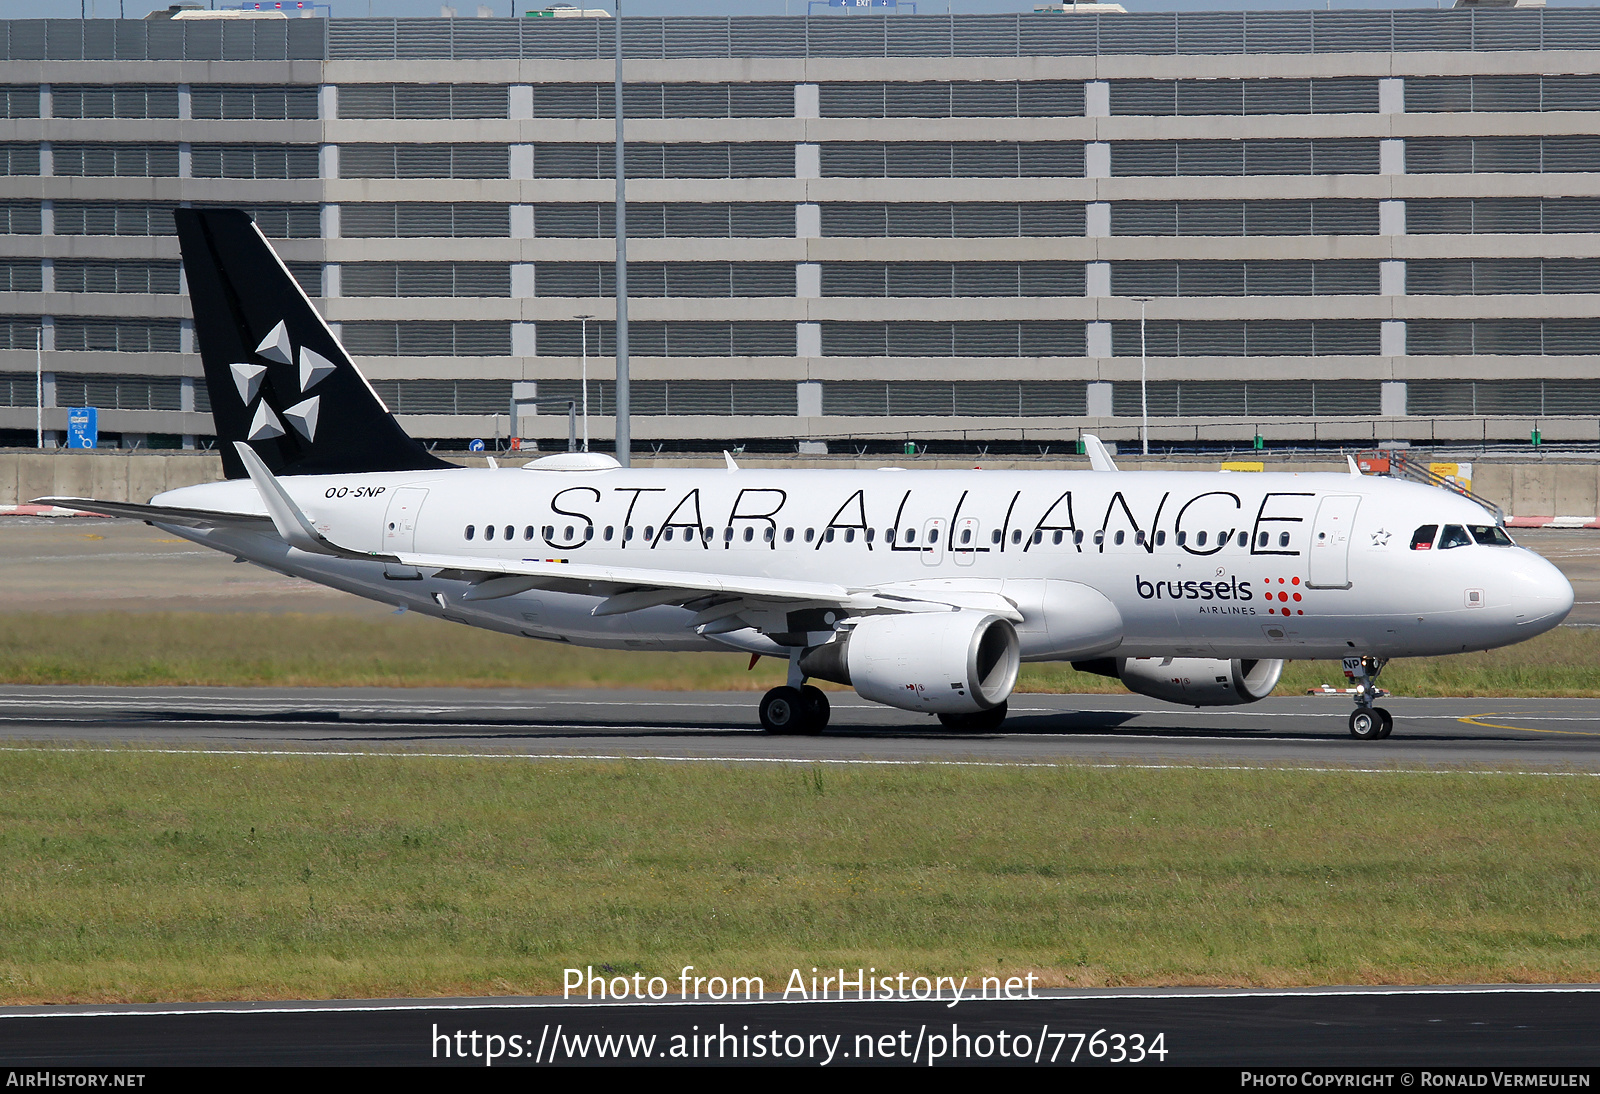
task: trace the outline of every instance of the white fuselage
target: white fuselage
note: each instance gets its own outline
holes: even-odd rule
[[[317,529],[340,547],[377,553],[548,560],[839,583],[855,587],[907,586],[981,590],[1005,596],[1046,578],[1090,585],[1122,614],[1122,643],[1110,655],[1305,659],[1367,654],[1383,657],[1451,653],[1516,643],[1559,624],[1573,604],[1571,586],[1553,565],[1524,548],[1472,543],[1455,549],[1411,549],[1419,525],[1486,526],[1495,521],[1480,505],[1443,491],[1406,482],[1339,474],[1007,471],[613,469],[586,471],[479,469],[293,477],[280,480]],[[493,600],[462,601],[466,579],[432,571],[303,553],[288,547],[267,525],[261,533],[172,527],[172,532],[280,571],[398,606],[508,633],[613,648],[721,649],[729,644],[691,631],[692,610],[668,605],[607,617],[590,614],[604,596],[534,590]],[[250,480],[185,487],[153,499],[161,505],[262,514],[266,510]],[[1018,628],[1069,628],[1072,620],[1032,620]]]

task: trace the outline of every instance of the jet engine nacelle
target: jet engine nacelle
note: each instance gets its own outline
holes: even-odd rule
[[[865,699],[908,710],[929,713],[973,713],[989,709],[1007,700],[1015,685],[1021,660],[1020,640],[1012,624],[1000,616],[968,610],[948,612],[912,613],[863,617],[848,631],[824,646],[813,648],[801,659],[800,668],[808,675],[851,685]]]
[[[1161,700],[1195,706],[1220,706],[1245,704],[1265,698],[1277,685],[1284,664],[1282,660],[1230,660],[1191,658],[1119,658],[1116,662],[1117,675],[1130,691]]]

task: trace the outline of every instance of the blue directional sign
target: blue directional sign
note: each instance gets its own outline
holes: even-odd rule
[[[68,417],[67,447],[73,449],[96,449],[98,439],[97,408],[91,407],[69,408]]]
[[[468,450],[472,452],[480,452],[485,450],[485,442],[481,439],[474,439],[469,442]]]

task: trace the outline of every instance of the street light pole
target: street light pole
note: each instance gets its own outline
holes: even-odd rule
[[[616,367],[614,399],[616,459],[624,468],[631,465],[630,397],[627,292],[625,169],[622,0],[615,0],[615,64],[614,87],[615,141],[615,228],[616,258],[615,287],[615,355]]]
[[[36,330],[36,444],[39,449],[43,450],[42,421],[42,323]]]
[[[582,451],[588,452],[590,447],[587,393],[587,333],[586,329],[587,321],[594,316],[581,314],[580,319],[582,335],[582,355],[581,374],[582,396],[581,400],[583,425],[582,434]]]
[[[1141,297],[1140,302],[1141,308],[1140,329],[1141,343],[1141,401],[1142,423],[1141,431],[1142,455],[1147,457],[1149,453],[1148,444],[1148,407],[1146,377],[1147,369],[1146,314],[1147,299]]]

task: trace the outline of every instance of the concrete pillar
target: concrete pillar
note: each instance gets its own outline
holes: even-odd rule
[[[45,199],[41,201],[41,235],[54,236],[53,211],[53,200]]]
[[[1085,117],[1109,117],[1109,81],[1087,81],[1084,86]]]
[[[55,316],[40,316],[42,352],[52,352],[56,349],[55,326]],[[54,394],[54,384],[53,373],[45,373],[48,378],[46,386],[52,399]],[[54,402],[45,402],[46,406],[54,406]]]
[[[533,206],[525,204],[513,204],[510,208],[510,223],[511,237],[519,239],[530,239],[534,237],[534,225]]]
[[[1110,322],[1089,322],[1086,331],[1086,356],[1093,358],[1109,358],[1113,356],[1112,330]]]
[[[1112,392],[1113,386],[1110,382],[1097,381],[1086,384],[1086,416],[1104,418],[1113,416],[1113,401]]]
[[[41,292],[50,293],[55,291],[54,274],[54,259],[46,257],[41,260]]]
[[[1091,238],[1106,238],[1111,236],[1111,215],[1110,204],[1106,202],[1092,202],[1087,204],[1085,209],[1086,215],[1085,236]]]
[[[329,203],[321,206],[321,234],[323,239],[335,239],[340,238],[340,205]]]
[[[536,330],[535,324],[530,322],[513,322],[511,328],[511,351],[513,356],[524,357],[532,357],[537,355]]]
[[[192,120],[192,98],[191,85],[185,83],[177,85],[178,109],[179,120]]]
[[[342,296],[342,266],[338,263],[325,263],[322,268],[322,295],[324,299],[335,299]]]
[[[1402,260],[1385,260],[1380,262],[1380,294],[1384,296],[1406,296],[1406,263]]]
[[[1380,154],[1379,173],[1383,175],[1405,175],[1405,145],[1402,139],[1382,139],[1380,143]]]
[[[804,417],[822,417],[822,383],[815,381],[802,381],[797,384],[797,416]]]
[[[796,206],[796,223],[795,238],[820,238],[820,206],[813,203],[804,203]]]
[[[195,390],[195,378],[190,376],[180,377],[180,411],[190,413],[195,412],[196,407]]]
[[[179,142],[178,149],[178,178],[193,178],[192,153],[192,144],[188,142]]]
[[[1090,142],[1085,145],[1085,178],[1111,178],[1111,150],[1108,142]]]
[[[338,86],[333,84],[321,84],[318,89],[318,103],[319,117],[323,120],[329,120],[338,118]]]
[[[39,177],[53,177],[53,150],[51,142],[46,141],[40,143],[39,160]]]
[[[180,353],[193,353],[197,352],[193,322],[192,318],[180,318]]]
[[[1381,235],[1405,235],[1406,231],[1405,202],[1401,200],[1387,200],[1379,202],[1379,230]]]
[[[53,117],[53,98],[52,87],[49,83],[40,84],[40,119],[49,119]]]
[[[536,294],[535,273],[535,266],[531,263],[514,263],[511,267],[511,297],[521,299],[533,298]]]
[[[508,115],[511,120],[527,120],[533,118],[533,86],[526,84],[514,84],[509,87],[508,102]]]
[[[797,356],[802,357],[822,357],[822,349],[820,323],[814,322],[802,322],[796,324],[796,334]]]
[[[532,144],[512,144],[509,148],[509,178],[514,179],[532,179],[534,175],[534,149]]]
[[[820,264],[816,263],[798,263],[796,267],[796,297],[806,299],[816,299],[821,297]]]
[[[820,118],[820,107],[819,86],[814,83],[795,84],[794,95],[794,114],[795,118],[812,119]]]
[[[812,143],[801,143],[795,145],[795,179],[821,179],[820,168],[820,146]]]
[[[1402,381],[1383,381],[1380,387],[1380,414],[1385,417],[1402,417],[1407,415],[1407,384]]]
[[[339,148],[337,144],[322,144],[319,148],[319,177],[326,179],[336,179],[340,178],[339,169]]]
[[[1404,321],[1389,320],[1381,322],[1380,335],[1380,354],[1389,357],[1406,356],[1406,326]]]
[[[1400,78],[1381,78],[1379,82],[1379,112],[1385,114],[1396,114],[1405,112],[1404,96],[1404,80]]]
[[[1086,285],[1085,296],[1091,298],[1104,298],[1112,296],[1111,283],[1111,267],[1109,262],[1088,262],[1085,268],[1085,275]]]

